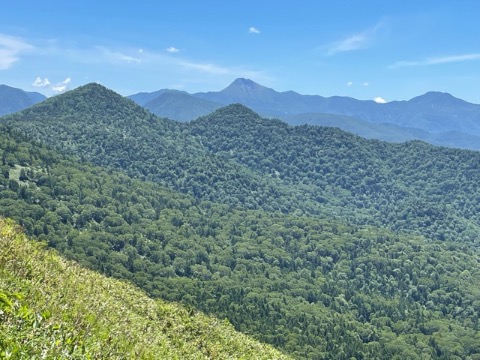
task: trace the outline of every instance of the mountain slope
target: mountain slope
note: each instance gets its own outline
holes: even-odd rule
[[[46,250],[44,245],[27,239],[13,222],[0,217],[0,358],[98,358],[121,359],[129,358],[144,359],[234,359],[238,358],[261,359],[282,359],[287,357],[267,346],[256,342],[244,335],[234,331],[231,325],[174,304],[148,298],[145,293],[124,282],[106,278],[92,271],[84,269],[72,262],[63,260],[55,252]]]
[[[192,96],[187,93],[178,91],[170,90],[157,96],[143,105],[147,109],[158,116],[176,120],[179,121],[188,121],[193,120],[201,116],[208,114],[223,106],[221,104],[197,98]]]
[[[280,121],[263,119],[243,105],[232,105],[189,124],[182,124],[158,118],[125,98],[97,84],[91,84],[48,100],[19,113],[1,119],[33,138],[97,164],[121,169],[133,177],[153,181],[192,195],[197,199],[215,201],[229,206],[320,217],[334,217],[363,225],[367,224],[424,235],[429,238],[473,242],[480,230],[480,211],[474,196],[479,193],[475,183],[480,182],[478,168],[480,161],[478,153],[437,148],[416,142],[395,145],[362,139],[337,129],[305,126],[292,127]]]
[[[289,206],[286,198],[292,197],[288,190],[276,186],[275,181],[265,179],[244,167],[217,157],[208,152],[199,141],[186,132],[183,124],[157,117],[133,102],[98,84],[89,84],[47,100],[40,104],[16,114],[4,117],[0,121],[14,125],[17,129],[37,140],[102,166],[120,168],[133,177],[154,181],[180,191],[191,194],[199,198],[221,202],[227,199],[230,205],[258,209],[268,196],[270,206],[285,208]]]
[[[392,229],[421,233],[430,238],[473,241],[480,232],[480,217],[476,214],[480,209],[476,201],[471,198],[480,195],[475,184],[480,183],[479,167],[480,153],[475,152],[434,147],[421,142],[411,142],[403,144],[391,144],[363,139],[336,129],[308,126],[293,127],[279,121],[263,119],[241,105],[230,105],[189,124],[191,131],[212,153],[229,160],[233,160],[264,176],[276,178],[289,187],[297,189],[300,200],[297,206],[301,209],[302,203],[321,203],[327,211],[354,222],[388,227]],[[462,230],[455,225],[461,223]]]
[[[44,95],[34,92],[26,92],[20,89],[15,88],[4,85],[0,85],[0,116],[16,112],[24,109],[46,99]]]
[[[224,205],[198,201],[192,197],[172,192],[156,184],[134,180],[119,172],[95,167],[32,142],[14,130],[1,127],[0,148],[2,163],[0,170],[0,213],[18,221],[28,233],[82,264],[111,276],[132,281],[153,296],[194,306],[221,319],[228,318],[235,328],[282,349],[297,358],[313,359],[388,358],[421,358],[427,352],[432,359],[479,356],[480,352],[477,324],[480,316],[478,283],[480,279],[479,254],[475,246],[446,241],[436,242],[417,236],[396,234],[384,229],[346,225],[334,220],[291,216],[257,211],[240,211]],[[29,274],[30,268],[19,264]]]

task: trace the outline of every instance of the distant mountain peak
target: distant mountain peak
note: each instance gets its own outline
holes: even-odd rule
[[[238,78],[234,80],[230,86],[244,86],[253,88],[256,87],[263,87],[263,86],[257,83],[252,80],[244,78]]]
[[[228,87],[221,91],[221,93],[230,92],[235,92],[242,91],[248,93],[252,92],[253,91],[258,91],[265,90],[274,91],[274,90],[261,85],[257,83],[252,80],[243,78],[238,78],[232,82]]]
[[[429,92],[411,99],[410,102],[418,103],[423,102],[432,103],[436,103],[446,105],[454,103],[467,103],[464,100],[457,98],[450,94],[446,92],[433,91],[429,91]]]

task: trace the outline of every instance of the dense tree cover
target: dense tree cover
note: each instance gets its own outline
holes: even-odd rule
[[[21,224],[27,232],[84,265],[112,276],[132,281],[154,296],[185,303],[230,321],[239,330],[271,344],[298,358],[375,359],[396,358],[431,359],[480,358],[480,335],[479,331],[480,293],[477,285],[480,281],[479,250],[469,244],[448,241],[429,241],[420,236],[402,235],[371,227],[349,226],[337,221],[253,210],[236,210],[226,205],[198,201],[193,197],[176,193],[157,184],[132,179],[122,173],[89,165],[35,143],[9,127],[0,127],[0,212]]]
[[[127,99],[97,84],[90,84],[44,102],[14,115],[2,118],[4,122],[14,124],[17,129],[64,152],[73,153],[98,165],[121,169],[131,176],[143,180],[151,180],[191,195],[197,199],[219,202],[234,207],[280,211],[287,214],[315,216],[341,219],[358,225],[367,224],[425,236],[432,239],[477,242],[480,231],[480,194],[478,187],[480,180],[480,153],[476,152],[435,147],[419,142],[393,144],[363,139],[337,129],[311,126],[291,127],[279,121],[264,119],[242,105],[231,105],[189,124],[182,124],[156,117]]]
[[[90,84],[44,102],[13,115],[2,118],[2,122],[13,124],[16,128],[34,139],[50,145],[63,152],[78,155],[81,159],[89,161],[101,166],[121,169],[131,176],[143,180],[151,180],[192,195],[199,199],[221,202],[252,209],[261,207],[268,199],[268,209],[282,208],[286,211],[292,211],[293,204],[285,198],[292,198],[291,191],[233,162],[226,162],[206,150],[197,139],[191,136],[182,124],[155,116],[131,101],[97,84]]]
[[[278,120],[263,119],[242,105],[231,105],[193,122],[190,126],[192,135],[199,137],[203,145],[226,161],[233,160],[260,174],[278,179],[299,191],[298,208],[302,210],[302,204],[319,202],[334,215],[339,215],[353,223],[388,227],[393,230],[399,230],[422,234],[430,238],[472,242],[478,242],[480,230],[480,152],[435,147],[418,141],[396,144],[364,139],[334,128],[307,126],[292,127]]]
[[[288,358],[269,346],[260,344],[242,334],[235,332],[230,324],[211,318],[184,307],[149,298],[145,293],[127,283],[110,279],[60,258],[56,252],[46,250],[44,245],[27,239],[13,222],[0,217],[0,358],[5,359],[205,359],[281,359]]]

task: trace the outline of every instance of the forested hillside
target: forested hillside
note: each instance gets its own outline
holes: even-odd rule
[[[477,186],[480,181],[480,153],[435,147],[419,142],[393,144],[363,139],[337,129],[311,126],[291,127],[279,121],[260,118],[257,114],[241,105],[231,105],[189,124],[182,124],[156,117],[132,102],[97,84],[90,84],[3,119],[25,133],[62,151],[75,154],[98,165],[121,169],[134,178],[154,181],[193,196],[199,200],[208,200],[246,209],[259,209],[290,214],[342,219],[351,223],[361,225],[367,224],[425,236],[432,239],[476,242],[480,231],[480,194]]]
[[[352,226],[335,220],[301,217],[257,210],[234,210],[230,206],[201,201],[191,196],[176,193],[157,184],[133,179],[120,172],[93,166],[34,143],[16,130],[2,126],[0,141],[2,164],[0,176],[0,211],[20,223],[28,233],[57,249],[66,256],[107,275],[132,281],[154,296],[184,303],[230,321],[236,329],[269,343],[298,358],[319,359],[325,358],[350,359],[421,358],[427,356],[433,359],[480,358],[478,320],[480,309],[478,250],[470,244],[430,241],[422,237],[401,235],[377,228]]]
[[[90,84],[50,99],[43,103],[13,115],[4,117],[0,121],[8,123],[32,138],[47,144],[63,152],[77,155],[83,160],[91,161],[97,165],[124,170],[130,176],[143,180],[150,180],[191,195],[199,199],[210,200],[251,209],[265,207],[275,210],[292,211],[293,191],[252,172],[245,167],[222,159],[210,153],[198,140],[191,136],[184,125],[167,119],[159,118],[129,100],[98,84]]]
[[[266,177],[278,179],[284,184],[298,191],[297,210],[304,210],[304,204],[322,203],[332,216],[339,216],[355,224],[369,224],[424,235],[433,239],[477,242],[480,232],[480,152],[459,150],[436,147],[417,141],[396,144],[364,139],[334,128],[307,126],[292,127],[282,122],[262,118],[242,105],[231,105],[191,123],[190,130],[211,152],[228,161],[233,160]]]
[[[287,357],[269,347],[258,343],[244,335],[236,332],[228,323],[207,317],[193,310],[147,297],[145,293],[127,283],[105,277],[61,258],[55,252],[46,249],[44,244],[27,239],[14,222],[0,218],[0,359],[134,359],[281,359]]]

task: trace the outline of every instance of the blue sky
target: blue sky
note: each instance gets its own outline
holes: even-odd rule
[[[418,1],[374,0],[338,1],[185,1],[89,1],[0,1],[0,83],[32,91],[38,91],[50,96],[87,83],[96,81],[124,95],[167,88],[183,89],[189,92],[222,90],[238,77],[248,78],[279,91],[294,90],[302,94],[339,95],[363,99],[406,100],[431,90],[447,92],[471,102],[480,103],[480,1]]]

